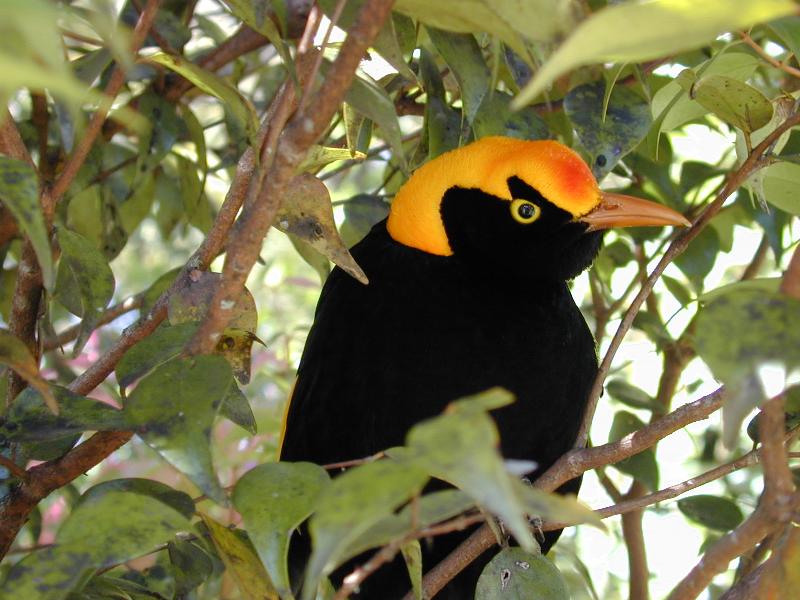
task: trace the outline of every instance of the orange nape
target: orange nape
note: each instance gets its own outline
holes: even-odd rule
[[[441,201],[446,191],[452,187],[478,188],[501,199],[512,201],[508,186],[508,179],[513,176],[519,177],[553,204],[579,218],[597,207],[601,199],[599,187],[589,168],[577,153],[558,142],[549,140],[529,141],[503,137],[487,137],[466,146],[446,153],[420,167],[399,191],[392,204],[387,224],[389,233],[396,241],[432,254],[448,256],[453,253],[446,235],[440,212]]]

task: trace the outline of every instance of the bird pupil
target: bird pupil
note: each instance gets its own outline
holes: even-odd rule
[[[532,204],[521,204],[518,210],[518,214],[524,219],[531,218],[534,214],[535,210]]]

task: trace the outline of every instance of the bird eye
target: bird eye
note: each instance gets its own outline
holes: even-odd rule
[[[510,208],[512,217],[518,222],[522,224],[530,224],[537,220],[541,214],[541,210],[539,206],[529,201],[520,199],[515,199],[511,201],[511,206]]]

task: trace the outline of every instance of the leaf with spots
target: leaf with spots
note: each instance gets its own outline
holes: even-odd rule
[[[514,138],[530,140],[545,139],[551,136],[547,125],[533,107],[527,107],[514,111],[510,107],[512,97],[504,92],[495,90],[492,94],[484,99],[473,123],[473,129],[476,139],[494,135],[501,135]]]
[[[581,85],[571,90],[564,99],[564,110],[574,127],[582,146],[586,150],[593,173],[598,180],[612,170],[621,159],[635,148],[647,134],[651,123],[650,104],[626,86],[614,86],[606,107],[604,106],[605,82],[600,82]]]
[[[313,542],[313,550],[307,566],[303,588],[303,600],[311,600],[322,577],[328,574],[343,561],[348,546],[361,534],[378,521],[393,513],[395,509],[420,492],[428,478],[424,470],[411,462],[385,459],[356,467],[339,476],[323,489],[315,503],[316,511],[310,521],[309,528]]]
[[[748,133],[755,131],[767,125],[772,117],[773,113],[773,106],[767,97],[757,89],[745,83],[733,78],[720,75],[709,75],[698,80],[691,88],[690,95],[702,106],[724,121]]]
[[[0,156],[0,201],[13,215],[21,230],[30,241],[36,255],[42,274],[43,283],[46,289],[52,290],[54,283],[54,268],[47,227],[39,202],[39,190],[37,173],[33,167],[27,163],[5,156]]]
[[[480,505],[499,517],[523,547],[533,550],[535,543],[529,529],[524,500],[518,484],[523,485],[506,471],[498,450],[499,436],[496,425],[486,411],[513,402],[512,395],[504,390],[495,389],[451,404],[443,415],[425,421],[413,427],[408,433],[406,441],[415,462],[425,469],[430,475],[448,482],[463,490]]]
[[[57,416],[53,414],[40,392],[28,387],[20,393],[0,421],[0,435],[17,442],[46,442],[56,438],[71,437],[86,431],[124,430],[128,428],[122,412],[105,403],[79,395],[62,386],[50,385],[49,392],[56,400],[60,410]]]
[[[730,392],[723,407],[723,440],[729,448],[735,443],[743,420],[751,410],[763,400],[765,395],[758,373],[761,367],[771,364],[789,371],[800,366],[800,329],[796,326],[800,319],[800,301],[780,293],[738,286],[733,286],[706,304],[698,314],[695,337],[697,354],[704,360],[716,378],[726,384]]]
[[[162,324],[153,333],[136,344],[126,353],[116,366],[115,373],[119,386],[124,389],[157,366],[179,355],[183,348],[191,339],[199,326],[199,322],[191,321],[174,325]]]
[[[71,513],[58,532],[58,544],[30,554],[11,568],[3,585],[4,598],[36,598],[42,600],[62,600],[82,582],[91,571],[120,563],[151,552],[157,546],[168,541],[178,532],[191,530],[190,522],[185,515],[150,495],[110,489],[105,493],[94,493],[74,507]]]
[[[224,358],[217,356],[199,356],[189,359],[176,358],[164,363],[141,381],[126,402],[124,410],[127,420],[134,426],[136,433],[168,462],[187,476],[210,498],[223,505],[227,500],[214,471],[210,449],[211,428],[219,407],[233,382],[230,366]]]
[[[341,239],[335,225],[329,191],[322,181],[310,174],[303,174],[295,177],[287,187],[285,196],[275,220],[275,227],[285,233],[295,236],[308,244],[317,252],[326,257],[364,285],[368,283],[367,277],[354,259]]]
[[[64,228],[59,228],[57,234],[58,240],[61,250],[61,258],[58,269],[55,293],[55,298],[71,312],[82,319],[79,333],[73,349],[73,355],[77,356],[80,352],[98,323],[103,311],[113,296],[115,285],[114,275],[102,253],[90,242],[82,236]]]
[[[246,600],[279,600],[278,594],[273,586],[269,576],[246,535],[241,531],[230,530],[204,513],[200,513],[200,517],[208,529],[211,538],[216,549],[226,568],[226,572],[230,574],[236,583],[242,596]]]
[[[561,573],[551,561],[543,555],[531,553],[519,548],[504,548],[486,566],[480,576],[475,593],[475,600],[500,600],[514,598],[540,598],[550,600],[568,600],[570,596],[566,583]]]
[[[316,464],[300,462],[296,463],[269,463],[257,466],[238,480],[232,496],[233,504],[244,520],[249,536],[281,597],[290,598],[291,594],[287,557],[290,535],[311,513],[317,496],[330,482],[327,472]]]

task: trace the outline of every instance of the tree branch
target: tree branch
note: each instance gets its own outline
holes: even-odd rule
[[[205,353],[214,348],[221,332],[231,317],[231,310],[242,291],[245,280],[255,263],[264,238],[277,212],[286,187],[307,150],[326,129],[331,118],[338,108],[344,95],[365,52],[379,31],[392,6],[392,0],[373,0],[364,4],[336,59],[329,69],[317,95],[318,101],[306,111],[297,111],[283,132],[275,149],[265,145],[263,186],[256,190],[258,201],[246,205],[236,225],[227,251],[220,284],[209,307],[208,313],[188,349],[191,354]]]

